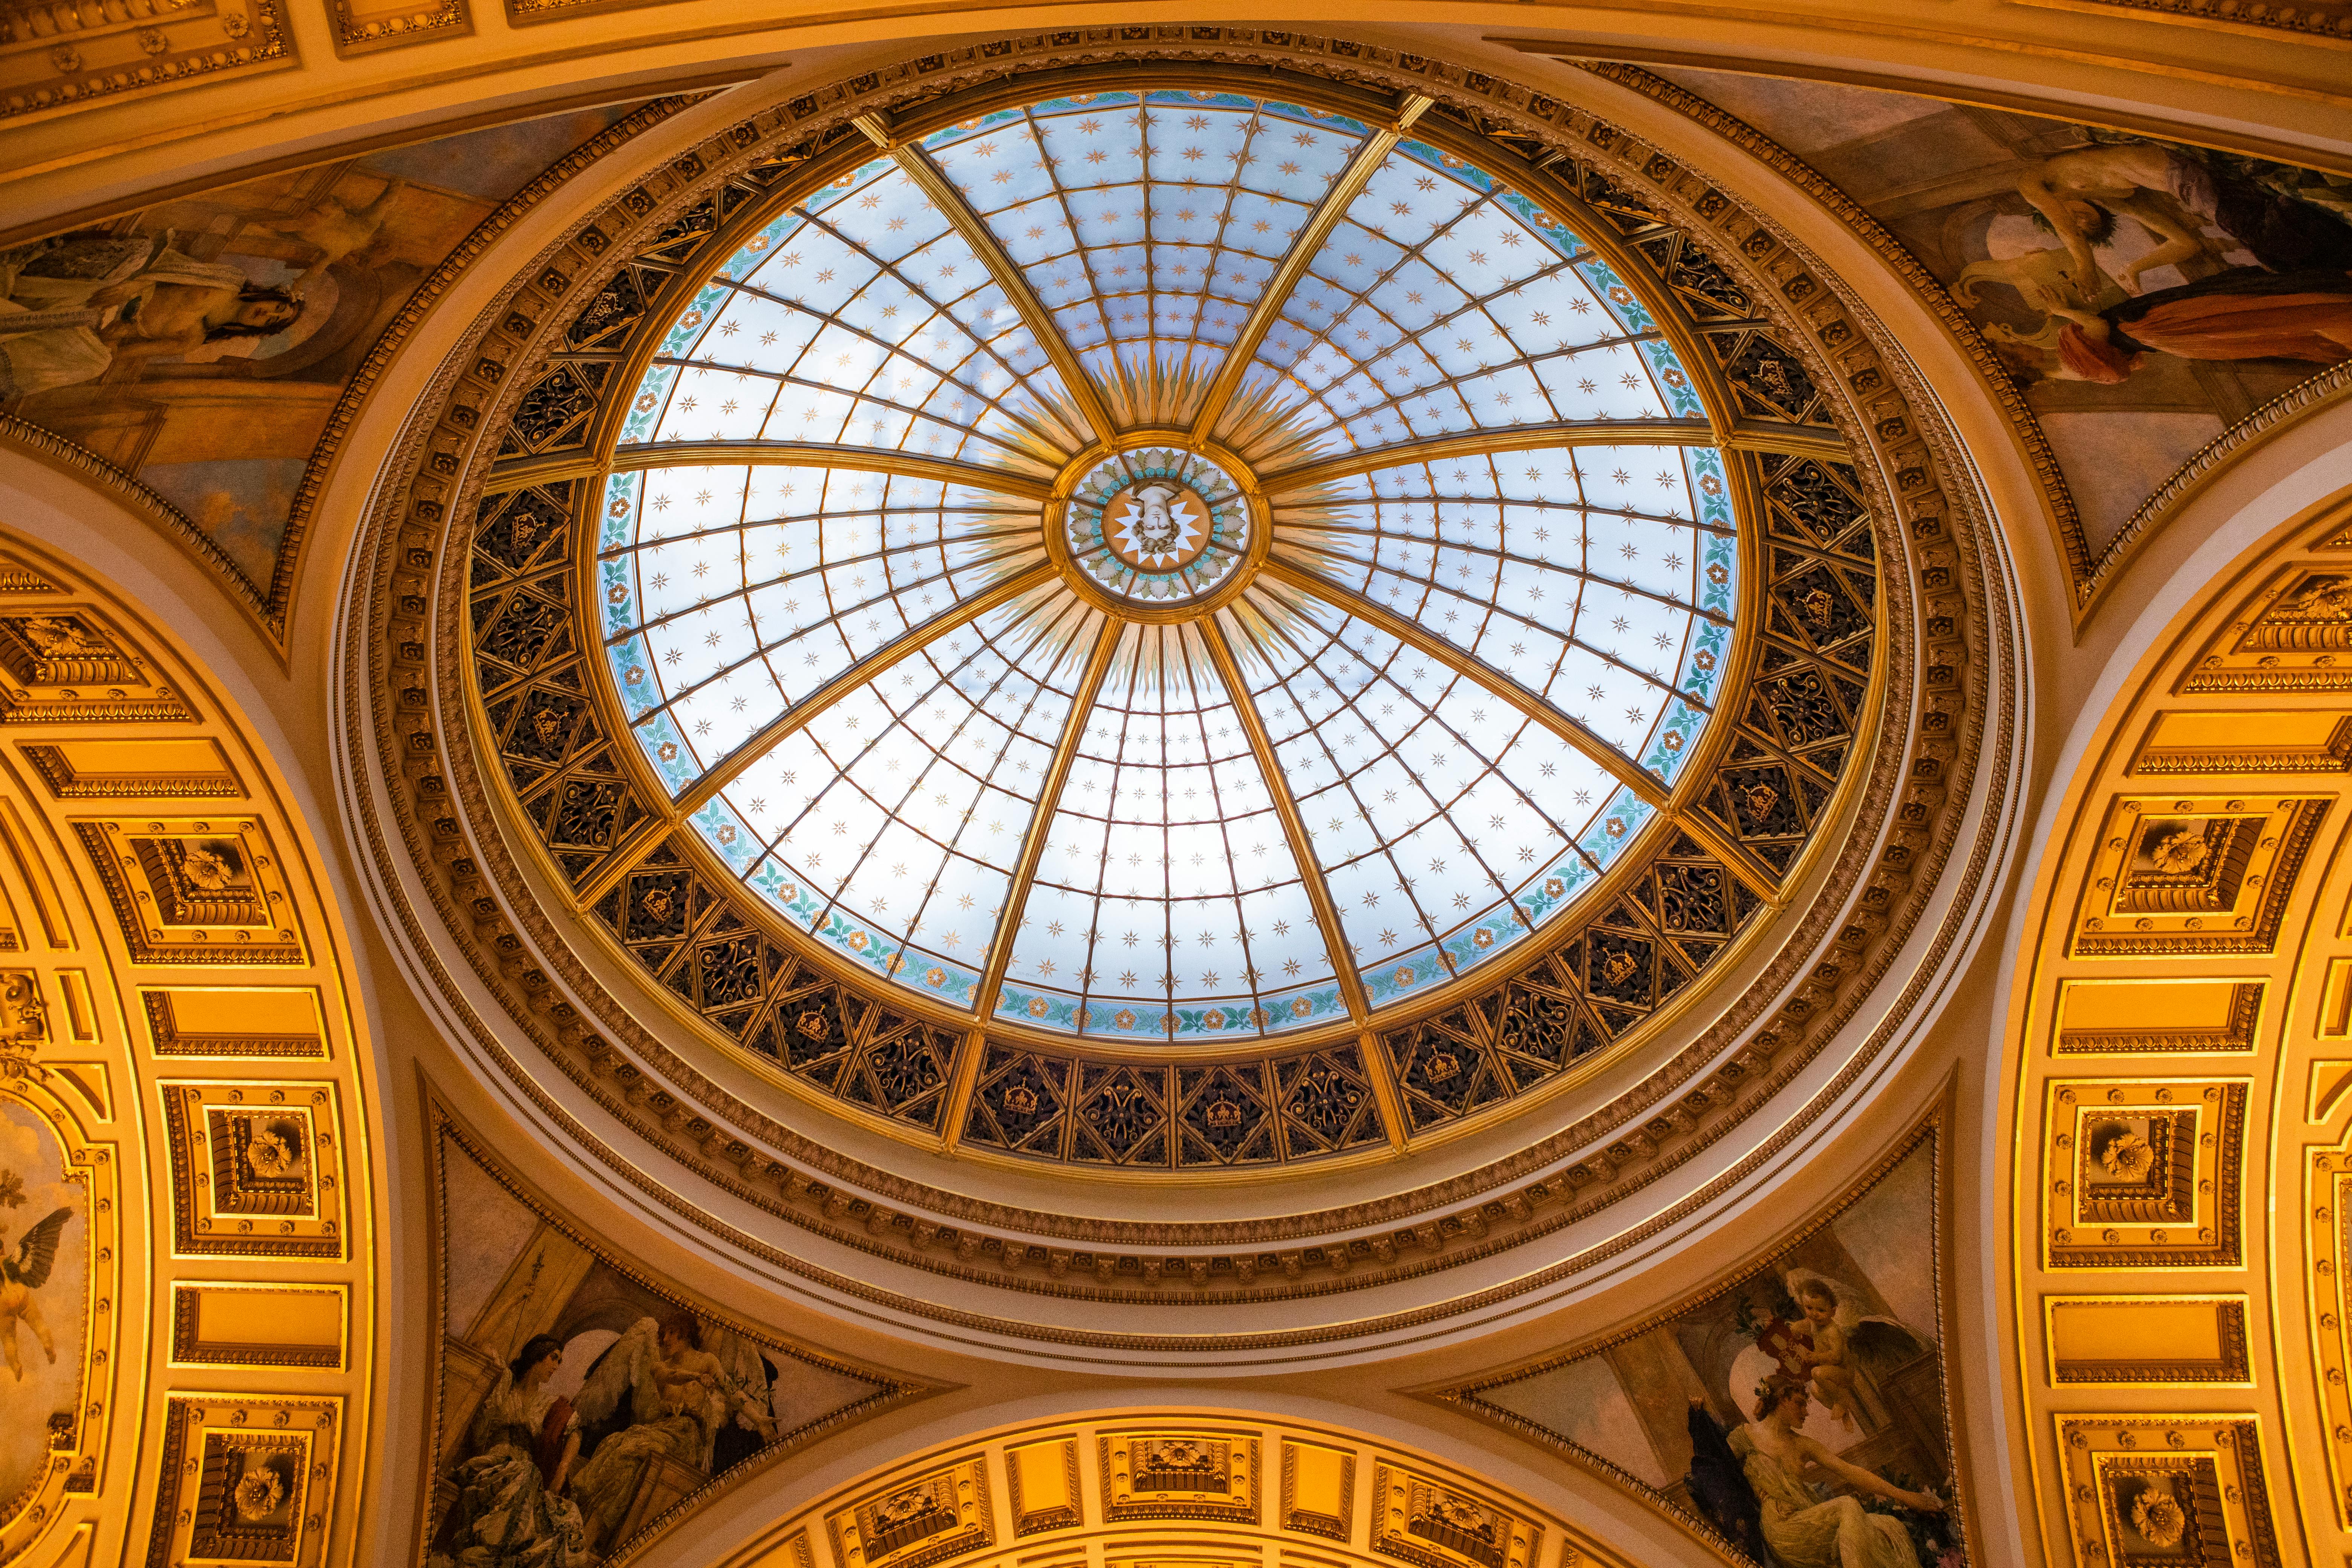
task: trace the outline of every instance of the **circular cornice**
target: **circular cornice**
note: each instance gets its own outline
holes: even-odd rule
[[[409,860],[428,902],[393,911],[461,1017],[467,985],[497,994],[505,1016],[471,1016],[479,1058],[520,1085],[591,1156],[722,1242],[811,1278],[825,1272],[703,1208],[695,1191],[719,1193],[896,1268],[888,1288],[832,1275],[819,1283],[940,1321],[1029,1340],[1203,1348],[1365,1331],[1298,1328],[1172,1336],[1066,1330],[973,1293],[972,1286],[1108,1301],[1230,1308],[1398,1285],[1440,1317],[1476,1300],[1446,1296],[1449,1271],[1534,1243],[1507,1293],[1621,1251],[1715,1201],[1800,1124],[1746,1133],[1755,1113],[1837,1041],[1851,1058],[1798,1120],[1824,1115],[1926,994],[1994,849],[1971,790],[2007,787],[2007,763],[1979,775],[1983,744],[2005,757],[2016,727],[2005,577],[1967,465],[1900,350],[1850,290],[1742,203],[1585,111],[1503,80],[1348,41],[1244,29],[1194,29],[1181,43],[1035,37],[933,56],[764,108],[647,176],[517,273],[500,305],[466,326],[393,458],[356,558],[344,698],[373,739],[367,761],[389,815],[359,792],[379,853]],[[681,266],[732,209],[841,158],[857,115],[909,116],[950,93],[1015,95],[1052,72],[1110,79],[1181,65],[1330,97],[1426,93],[1435,103],[1415,134],[1518,159],[1511,173],[1605,221],[1654,293],[1690,303],[1682,361],[1718,382],[1729,446],[1763,445],[1789,413],[1737,379],[1762,355],[1801,369],[1815,457],[1776,463],[1850,461],[1879,563],[1876,737],[1854,757],[1819,853],[1790,871],[1787,908],[1760,921],[1708,1017],[1665,1018],[1639,1062],[1613,1049],[1593,1075],[1491,1113],[1419,1159],[1347,1155],[1305,1211],[1285,1214],[1262,1183],[1242,1206],[1199,1187],[1192,1221],[1131,1213],[1091,1182],[1046,1212],[1034,1177],[1001,1159],[948,1166],[955,1189],[875,1163],[871,1135],[828,1145],[813,1096],[757,1105],[737,1092],[742,1068],[645,1005],[614,993],[627,973],[601,954],[577,955],[578,916],[541,900],[562,885],[482,775],[480,706],[467,682],[465,589],[475,525],[513,491],[485,488],[519,406],[546,407],[566,341],[611,281],[668,245]],[[1924,915],[1943,904],[1945,923],[1898,995],[1872,994]],[[1727,1138],[1729,1168],[1696,1192],[1670,1183],[1654,1209],[1633,1196]],[[643,1141],[625,1155],[564,1109],[583,1095]],[[1616,1236],[1566,1259],[1552,1255],[1609,1209]],[[1866,997],[1875,1028],[1865,1040],[1840,1036]],[[1423,1016],[1378,1029],[1391,1037],[1444,1026]],[[647,1156],[676,1167],[680,1182],[648,1177]],[[1950,855],[1969,819],[1977,837],[1963,859]],[[1433,1004],[1450,1013],[1480,978]]]

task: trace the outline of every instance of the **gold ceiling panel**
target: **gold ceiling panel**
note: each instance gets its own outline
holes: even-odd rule
[[[1258,1522],[1260,1504],[1259,1438],[1253,1433],[1177,1427],[1160,1427],[1106,1434],[1099,1441],[1105,1517],[1114,1521],[1154,1519],[1202,1519],[1244,1524]]]
[[[1267,1416],[1244,1407],[1172,1411],[1143,1406],[1020,1425],[917,1454],[835,1489],[738,1546],[726,1561],[749,1568],[857,1568],[881,1562],[923,1561],[974,1568],[1391,1568],[1401,1562],[1421,1568],[1633,1568],[1633,1563],[1573,1521],[1445,1463],[1360,1433]],[[1077,1454],[1112,1449],[1143,1463],[1151,1444],[1158,1461],[1173,1461],[1181,1483],[1206,1479],[1244,1451],[1282,1457],[1282,1504],[1269,1514],[1135,1512],[1129,1479],[1114,1468],[1068,1472],[1065,1504],[1063,1463]],[[998,1496],[1024,1499],[999,1519],[1035,1514],[1042,1497],[1069,1522],[1003,1540],[979,1521]]]
[[[2281,1568],[2285,1563],[2272,1522],[2258,1423],[2207,1415],[2135,1415],[2059,1418],[2058,1434],[2068,1485],[2064,1499],[2083,1561],[2102,1561],[2123,1568],[2149,1568],[2175,1563],[2247,1563],[2254,1568]]]
[[[2352,940],[2344,920],[2352,885],[2335,796],[2289,782],[2340,775],[2352,723],[2342,513],[2320,510],[2281,541],[2218,574],[2136,689],[2119,700],[2069,789],[2021,970],[2011,1217],[2018,1383],[2048,1550],[2085,1568],[2197,1561],[2259,1563],[2331,1560],[2346,1541],[2344,1392],[2342,1179],[2352,1132]],[[2325,1472],[2337,1487],[2289,1488],[2285,1478]]]
[[[2051,1084],[2047,1163],[2049,1260],[2053,1268],[2233,1267],[2241,1261],[2241,1178],[2246,1086],[2244,1081],[2063,1079]]]
[[[2192,955],[2269,951],[2276,940],[2281,916],[2332,798],[2203,796],[2119,798],[2110,808],[2103,851],[2093,860],[2074,950],[2078,956]]]
[[[373,1110],[357,1065],[367,1058],[309,845],[253,735],[142,609],[82,581],[38,543],[9,536],[0,587],[9,602],[0,638],[0,1240],[10,1271],[0,1302],[9,1421],[47,1434],[27,1471],[22,1445],[0,1458],[0,1552],[12,1562],[284,1563],[301,1567],[352,1560],[360,1473],[344,1436],[370,1409],[379,1313],[374,1197],[366,1132]],[[270,1396],[233,1387],[258,1376]]]
[[[2045,1336],[2053,1384],[2252,1384],[2244,1296],[2197,1296],[2053,1295],[2044,1298]]]

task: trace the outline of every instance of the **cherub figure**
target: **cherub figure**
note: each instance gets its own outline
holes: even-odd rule
[[[1795,1298],[1804,1317],[1803,1341],[1794,1348],[1794,1356],[1810,1373],[1811,1390],[1821,1398],[1826,1410],[1851,1428],[1856,1427],[1857,1390],[1854,1372],[1848,1361],[1849,1342],[1846,1331],[1837,1321],[1840,1302],[1834,1290],[1826,1280],[1815,1276],[1800,1283]]]
[[[5,1251],[5,1227],[0,1226],[0,1341],[8,1366],[19,1382],[25,1375],[18,1344],[17,1329],[20,1322],[29,1329],[50,1363],[57,1362],[55,1342],[32,1293],[47,1283],[52,1269],[61,1232],[72,1211],[60,1206],[33,1226],[18,1242],[12,1258]]]
[[[319,253],[291,286],[297,294],[338,263],[356,258],[363,258],[378,247],[391,203],[408,186],[405,179],[388,178],[373,198],[362,204],[334,193],[323,194],[310,207],[293,216],[259,219],[257,225],[308,243]]]

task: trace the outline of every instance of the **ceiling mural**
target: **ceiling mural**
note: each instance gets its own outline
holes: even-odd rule
[[[36,1109],[37,1101],[10,1093],[0,1097],[0,1347],[11,1377],[0,1386],[0,1524],[46,1479],[56,1441],[79,1430],[90,1326],[89,1291],[80,1288],[92,1273],[92,1232],[88,1174],[73,1169],[55,1126]],[[19,1013],[34,987],[30,976],[16,973],[3,982]]]
[[[356,399],[365,394],[387,352],[472,253],[527,204],[685,101],[669,100],[572,111],[394,148],[171,199],[105,222],[0,250],[0,412],[80,447],[134,482],[131,492],[168,521],[275,638],[282,636],[302,532]]]
[[[1267,23],[898,9],[825,18],[623,0],[128,0],[111,8],[1,0],[0,447],[0,1563],[504,1568],[2266,1568],[2352,1557],[2352,0],[1972,0],[1896,26],[1806,1],[1759,21],[1697,0],[1501,24],[1371,3],[1339,34]]]
[[[1999,374],[2019,388],[2072,498],[2066,543],[2084,592],[2142,535],[2146,507],[2189,461],[2256,411],[2352,355],[2352,176],[2086,124],[1841,84],[1668,67],[1657,75],[1745,121],[1806,163],[1887,230],[1951,295],[1990,349]]]
[[[476,1563],[580,1568],[637,1555],[653,1537],[717,1494],[825,1434],[937,1389],[851,1363],[734,1321],[651,1276],[550,1206],[436,1102],[432,1148],[436,1231],[440,1240],[434,1359],[439,1372],[429,1450],[432,1487],[424,1514],[422,1561],[431,1568],[470,1568]]]
[[[1960,1568],[1984,1558],[1969,1551],[1948,1403],[1937,1137],[1925,1131],[1853,1196],[1762,1262],[1726,1279],[1696,1301],[1601,1343],[1434,1393],[1434,1396],[1566,1451],[1695,1520],[1744,1561],[1768,1568]]]

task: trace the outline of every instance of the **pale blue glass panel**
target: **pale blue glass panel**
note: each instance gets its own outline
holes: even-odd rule
[[[1103,1035],[1177,1037],[1295,1027],[1301,1016],[1266,1004],[1273,990],[1328,980],[1332,970],[1279,817],[1244,729],[1193,626],[1132,626],[1125,634],[1100,695],[1088,713],[1014,944],[1001,1011],[1014,1017]]]

